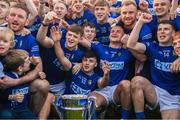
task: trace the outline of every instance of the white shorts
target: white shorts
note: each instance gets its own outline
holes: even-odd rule
[[[101,95],[106,99],[108,105],[109,104],[111,103],[116,104],[113,98],[114,93],[117,86],[118,85],[113,85],[115,86],[107,86],[103,88],[95,90],[94,92],[95,92]]]
[[[64,94],[66,86],[65,85],[65,81],[62,82],[54,85],[50,85],[50,91],[56,94]]]
[[[159,87],[154,85],[155,91],[156,91],[157,99],[155,106],[152,108],[151,106],[150,109],[151,109],[155,108],[159,103],[160,109],[160,111],[172,109],[175,109],[180,110],[180,95],[171,95],[170,93],[163,89]]]

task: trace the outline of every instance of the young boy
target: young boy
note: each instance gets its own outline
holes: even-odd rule
[[[3,74],[3,66],[1,62],[2,62],[2,60],[8,51],[8,50],[12,48],[14,44],[14,35],[13,31],[7,28],[0,28],[0,49],[1,47],[0,52],[0,58],[1,72],[0,70],[1,74],[1,79],[4,75]]]
[[[1,117],[9,118],[22,119],[35,119],[36,117],[28,107],[29,91],[29,83],[27,83],[25,84],[19,85],[5,90],[8,95],[8,100],[5,104],[5,110],[8,109],[10,113],[11,114],[5,114]],[[12,50],[8,52],[3,60],[6,73],[6,75],[12,78],[14,78],[14,80],[25,74],[30,70],[30,66],[31,62],[30,62],[28,53],[26,51],[22,50]]]
[[[84,38],[90,42],[94,41],[95,40],[96,40],[95,36],[96,38],[96,26],[93,24],[89,22],[86,22],[83,26],[83,38]]]
[[[110,8],[108,3],[104,0],[99,0],[97,1],[96,2],[94,8],[94,14],[96,18],[96,19],[93,23],[95,24],[96,28],[96,37],[99,42],[103,44],[108,45],[109,43],[110,28],[111,28],[110,24],[108,22],[108,18],[109,10]]]
[[[97,57],[95,53],[89,51],[85,53],[85,55],[82,60],[82,68],[78,73],[74,74],[72,74],[70,82],[69,81],[67,86],[66,93],[69,94],[80,94],[87,95],[91,92],[97,88],[101,88],[105,87],[108,83],[109,79],[109,69],[110,69],[108,64],[103,64],[103,68],[104,74],[102,78],[97,75],[94,71],[95,67],[97,67],[98,63],[97,62]],[[55,49],[57,57],[63,66],[66,71],[70,70],[74,65],[69,61],[67,57],[64,56],[64,53],[59,43],[61,36],[55,27],[51,29],[51,35],[54,41],[55,47]]]
[[[0,52],[0,62],[1,64],[2,60],[7,52],[8,52],[8,50],[12,48],[14,43],[14,35],[13,31],[7,28],[0,28],[0,49],[1,47]],[[4,104],[6,101],[8,97],[9,96],[5,95],[5,93],[3,89],[4,89],[4,86],[0,84],[0,102],[1,100],[0,105],[0,111],[4,108]],[[0,70],[1,74],[1,78],[3,77],[4,77],[4,71],[3,73],[4,68],[2,64],[1,68],[1,72]],[[1,80],[0,78],[0,82]]]
[[[180,58],[180,31],[179,31],[175,33],[174,32],[173,39],[173,45],[175,54],[179,56]]]

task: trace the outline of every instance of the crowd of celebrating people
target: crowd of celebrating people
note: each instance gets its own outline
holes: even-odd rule
[[[0,0],[0,97],[0,119],[48,119],[52,104],[55,100],[57,94],[78,94],[92,96],[95,98],[96,115],[94,118],[100,119],[104,117],[102,114],[106,113],[107,106],[112,105],[117,107],[121,106],[119,113],[122,119],[129,119],[130,111],[134,111],[136,119],[145,119],[144,110],[146,106],[152,110],[156,109],[159,105],[162,119],[180,119],[180,28],[180,0],[82,0]]]

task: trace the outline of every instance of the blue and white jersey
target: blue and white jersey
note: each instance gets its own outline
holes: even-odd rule
[[[36,16],[34,23],[32,25],[28,26],[28,28],[33,36],[36,38],[37,33],[41,25],[41,18],[38,16]]]
[[[46,77],[48,81],[49,81],[51,85],[57,84],[65,80],[65,73],[64,68],[56,56],[55,52],[54,47],[50,48],[46,48],[42,47],[41,50],[41,56],[43,65],[43,69],[46,74]],[[78,49],[71,51],[66,48],[65,40],[63,40],[59,41],[61,42],[61,46],[64,52],[65,57],[66,57],[72,62],[81,62],[82,57],[84,56],[84,52],[78,48]]]
[[[98,85],[97,87],[97,83],[100,78],[96,73],[91,74],[93,75],[88,75],[81,70],[76,74],[72,74],[71,76],[71,80],[69,81],[69,85],[67,86],[66,91],[65,93],[70,94],[80,94],[87,95],[94,90],[97,89]]]
[[[77,24],[81,26],[82,25],[86,22],[91,22],[95,20],[96,19],[94,15],[90,10],[86,9],[81,17],[73,19],[71,18],[66,18],[67,23],[71,25],[73,24]]]
[[[98,41],[103,44],[105,45],[109,45],[109,39],[110,31],[111,27],[109,23],[106,23],[102,24],[97,21],[95,21],[94,24],[96,27],[96,35],[97,41]]]
[[[17,49],[21,49],[26,50],[29,54],[30,57],[34,56],[38,56],[39,57],[40,56],[39,51],[39,47],[37,42],[35,38],[30,34],[24,36],[20,35],[15,35],[15,44],[14,48]]]
[[[171,72],[171,66],[173,62],[177,59],[177,55],[175,55],[173,51],[173,47],[172,46],[164,47],[160,46],[156,43],[147,43],[149,42],[145,43],[146,47],[146,52],[144,53],[148,56],[150,63],[150,69],[152,81],[153,84],[159,86],[159,87],[164,89],[168,91],[170,94],[175,95],[180,95],[180,74],[175,74]]]
[[[121,1],[117,1],[112,5],[110,6],[113,8],[120,8],[121,4]],[[110,13],[109,17],[112,18],[116,18],[120,16],[120,13],[118,13],[110,12]]]
[[[28,106],[29,92],[29,84],[24,84],[20,85],[7,89],[7,91],[9,95],[16,95],[18,93],[22,93],[24,94],[24,98],[22,102],[21,103],[14,101],[10,100],[8,101],[6,106],[7,106],[8,109],[17,109],[15,110],[19,109],[19,110],[23,109]],[[7,72],[6,75],[12,78],[14,78],[14,80],[18,78],[19,78],[17,74],[14,72]]]
[[[152,40],[152,34],[151,30],[147,24],[144,24],[142,27],[140,32],[138,41],[141,42],[151,42]],[[125,34],[130,34],[132,30],[133,29],[129,29],[125,28],[124,29]]]
[[[129,75],[133,65],[134,58],[130,52],[126,49],[122,48],[112,48],[108,46],[102,45],[101,43],[97,42],[93,42],[91,45],[91,49],[95,51],[99,57],[100,59],[100,64],[101,72],[100,74],[102,77],[103,73],[102,68],[102,63],[104,62],[108,62],[110,66],[110,78],[108,86],[111,86],[116,85],[122,80],[127,80],[129,77]]]

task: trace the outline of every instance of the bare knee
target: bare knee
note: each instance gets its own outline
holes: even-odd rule
[[[101,95],[95,92],[93,92],[89,95],[95,97],[95,101],[96,111],[100,111],[104,108],[107,107],[107,102],[105,98]]]
[[[119,85],[120,86],[120,90],[121,89],[126,93],[130,93],[130,85],[131,85],[129,80],[124,80],[122,81],[121,81]]]
[[[140,76],[136,76],[132,79],[131,84],[131,88],[132,92],[137,89],[142,89],[144,85],[144,82],[146,78]]]
[[[47,93],[49,90],[49,82],[46,80],[37,79],[35,80],[31,83],[30,90],[30,92],[35,92],[39,91],[40,92]]]

